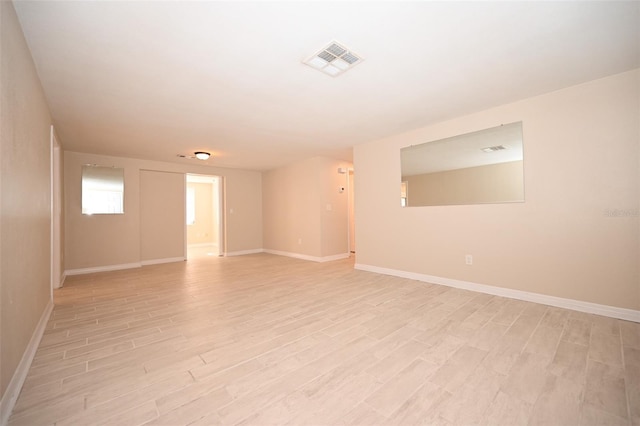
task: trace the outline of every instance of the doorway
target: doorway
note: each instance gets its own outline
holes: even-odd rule
[[[223,219],[222,215],[223,209],[223,178],[219,176],[186,174],[186,247],[187,259],[208,256],[223,256],[225,252]]]

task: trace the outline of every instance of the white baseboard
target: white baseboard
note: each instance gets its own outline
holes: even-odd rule
[[[175,257],[171,258],[155,259],[149,260],[145,260],[140,262],[142,266],[154,265],[159,264],[170,263],[183,261],[187,260],[183,257]]]
[[[336,255],[320,257],[301,254],[297,253],[280,251],[277,250],[265,249],[264,252],[271,254],[290,257],[304,260],[317,262],[321,263],[325,262],[338,260],[348,258],[350,253],[347,253]]]
[[[640,323],[640,311],[629,309],[558,297],[512,289],[504,288],[464,281],[393,269],[385,268],[363,264],[355,264],[354,268],[360,270],[416,280],[436,284],[488,294],[531,302],[568,309],[625,320]]]
[[[111,265],[96,267],[66,270],[63,276],[79,275],[100,272],[105,272],[137,268],[150,265],[183,261],[187,260],[183,257],[172,257],[174,258],[169,258],[146,260],[139,262],[123,264]]]
[[[79,275],[100,272],[114,271],[118,270],[138,268],[143,265],[139,262],[134,263],[120,264],[86,268],[66,270],[65,273],[66,276],[75,275]]]
[[[252,254],[262,253],[266,250],[262,249],[253,249],[249,250],[245,250],[232,252],[228,252],[224,255],[226,256],[238,256]]]
[[[54,306],[52,301],[49,301],[42,314],[22,357],[0,402],[0,425],[6,425],[17,400],[36,352],[46,327],[48,321]]]
[[[346,259],[350,257],[350,253],[345,253],[341,254],[329,256],[327,256],[321,257],[320,263],[321,262],[326,262],[339,260]]]

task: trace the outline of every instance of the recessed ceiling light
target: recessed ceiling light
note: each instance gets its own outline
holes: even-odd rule
[[[341,74],[364,60],[352,51],[334,41],[324,48],[303,62],[304,63],[331,76],[336,76]]]

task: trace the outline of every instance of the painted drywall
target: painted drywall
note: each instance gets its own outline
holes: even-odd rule
[[[264,248],[267,249],[318,257],[322,257],[321,238],[321,222],[319,180],[317,158],[312,158],[263,173]]]
[[[23,356],[38,323],[50,300],[50,223],[51,219],[50,172],[50,134],[51,116],[33,62],[11,2],[1,1],[0,6],[0,40],[1,56],[0,89],[1,186],[0,257],[0,387],[3,396]]]
[[[321,245],[323,257],[334,256],[348,253],[349,238],[348,233],[348,175],[347,171],[353,164],[325,157],[319,157],[317,161],[320,180],[321,200],[320,208],[321,214]],[[338,172],[339,168],[344,172]]]
[[[181,173],[140,170],[140,239],[141,261],[148,261],[186,258],[184,237],[185,215],[185,175]]]
[[[192,224],[187,224],[187,240],[189,245],[195,245],[212,244],[217,243],[218,239],[217,232],[217,227],[214,227],[213,214],[213,203],[214,185],[211,183],[203,183],[187,182],[187,188],[194,190],[195,214],[195,222]]]
[[[408,206],[427,206],[500,202],[511,202],[524,200],[523,162],[519,161],[510,162],[431,173],[402,177],[402,181],[407,181],[408,201]]]
[[[349,248],[350,252],[356,252],[355,235],[355,215],[354,184],[354,172],[352,168],[348,172],[348,202],[349,238]]]
[[[263,173],[264,249],[320,258],[347,253],[348,236],[347,231],[347,192],[340,193],[338,188],[347,186],[347,175],[338,173],[338,167],[350,167],[347,163],[324,157],[314,157]]]
[[[194,160],[185,160],[185,165],[119,157],[115,157],[66,151],[64,164],[65,206],[65,267],[69,270],[106,267],[140,262],[140,170],[147,170],[180,173],[189,173],[222,176],[225,183],[225,191],[227,252],[250,250],[258,250],[262,248],[262,174],[258,172],[198,165]],[[94,164],[123,167],[125,171],[124,215],[97,215],[89,216],[81,214],[81,169],[83,164]]]
[[[640,147],[640,70],[634,70],[473,114],[354,147],[358,264],[410,272],[631,309],[640,310],[639,240]],[[399,200],[400,148],[519,120],[523,121],[525,186],[526,203],[401,208]],[[465,265],[466,254],[473,254],[473,265]]]

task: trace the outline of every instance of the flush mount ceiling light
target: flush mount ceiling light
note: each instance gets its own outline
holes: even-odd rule
[[[206,160],[209,158],[211,154],[207,152],[199,151],[194,153],[195,157],[200,160]]]
[[[334,77],[339,75],[363,61],[363,58],[338,43],[334,41],[329,44],[329,45],[312,56],[303,62],[304,63],[324,73]]]
[[[211,154],[207,152],[199,151],[198,152],[194,152],[194,155],[177,154],[176,156],[179,158],[188,159],[193,159],[206,160],[210,158]]]

